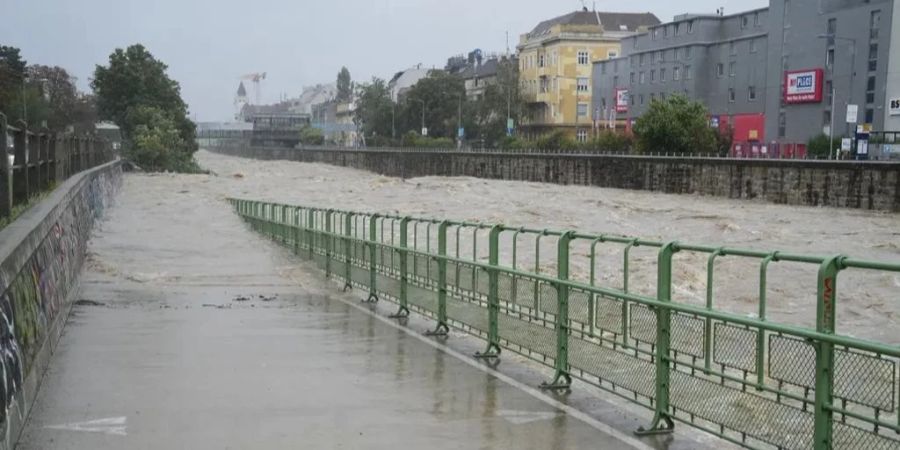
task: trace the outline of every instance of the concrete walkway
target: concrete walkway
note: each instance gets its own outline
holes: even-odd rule
[[[298,263],[247,229],[200,177],[128,175],[117,204],[93,240],[81,292],[20,443],[19,449],[282,448],[349,449],[363,448],[506,449],[642,448],[631,436],[551,399],[540,397],[510,376],[494,374],[451,349],[443,348],[358,306],[352,294],[340,294],[336,286],[325,283],[321,274]],[[693,447],[695,443],[677,441],[673,448]],[[457,345],[477,345],[460,336]]]

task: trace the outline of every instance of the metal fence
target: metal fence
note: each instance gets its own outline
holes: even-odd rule
[[[386,215],[231,199],[232,206],[253,228],[312,261],[329,276],[368,293],[367,301],[389,300],[398,304],[397,318],[415,311],[436,320],[435,336],[448,333],[450,326],[487,340],[486,349],[475,356],[496,359],[504,348],[554,368],[556,376],[542,388],[566,389],[573,377],[651,409],[656,417],[636,434],[669,433],[677,420],[748,448],[805,448],[900,449],[900,416],[898,412],[898,366],[900,347],[836,334],[838,274],[849,269],[896,274],[900,264],[866,261],[839,255],[827,257],[657,241],[626,237]],[[767,275],[772,265],[805,264],[814,270],[817,307],[814,329],[791,325],[766,317]],[[748,293],[757,298],[755,316],[734,314],[715,307],[713,274],[717,261],[727,258],[749,259],[757,264],[758,292]],[[672,301],[674,256],[687,253],[704,255],[707,263],[707,294],[705,307]],[[639,294],[630,289],[635,251],[655,251],[655,295]],[[621,284],[607,286],[595,268],[600,249],[611,245],[622,251],[618,266]],[[587,275],[569,273],[575,258],[588,258],[591,265]]]
[[[15,127],[9,126],[4,115],[0,112],[0,147],[3,151],[0,155],[0,219],[10,218],[14,207],[27,203],[30,198],[74,174],[112,160],[113,154],[110,143],[105,140],[91,136],[76,136],[72,134],[57,134],[45,129],[37,131],[30,130],[24,122],[18,121]]]

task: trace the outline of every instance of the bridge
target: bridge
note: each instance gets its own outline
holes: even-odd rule
[[[392,179],[346,168],[296,162],[252,160],[201,152],[200,159],[211,175],[127,174],[119,161],[102,162],[71,175],[0,233],[0,278],[3,295],[4,448],[516,448],[899,448],[897,288],[896,236],[837,238],[852,225],[864,232],[896,229],[897,217],[888,213],[784,206],[650,193],[632,194],[595,188],[453,178]],[[744,217],[769,216],[735,229],[728,216],[745,209]],[[598,225],[635,226],[634,233],[596,231]],[[754,230],[780,220],[782,227],[756,240]],[[695,204],[706,202],[721,215],[713,217]]]

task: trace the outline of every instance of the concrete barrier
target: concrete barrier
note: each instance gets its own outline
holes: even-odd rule
[[[0,450],[14,448],[34,400],[44,371],[61,333],[78,288],[79,271],[85,258],[86,244],[94,224],[112,200],[121,183],[122,164],[116,161],[76,174],[57,187],[48,197],[28,210],[0,232],[0,339],[0,402],[0,429],[3,433]]]
[[[366,170],[385,175],[408,178],[422,176],[470,176],[495,179],[530,181],[654,191],[667,193],[708,195],[731,198],[756,199],[780,204],[841,207],[891,211],[900,211],[900,162],[872,162],[760,159],[706,158],[685,158],[623,155],[551,154],[488,152],[326,149],[299,149],[268,147],[221,146],[209,150],[229,155],[260,159],[317,162]]]

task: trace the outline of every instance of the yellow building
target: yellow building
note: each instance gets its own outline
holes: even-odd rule
[[[619,56],[621,39],[646,31],[647,27],[660,24],[659,18],[650,13],[615,13],[591,11],[584,9],[539,23],[532,31],[521,36],[517,48],[520,67],[520,85],[528,110],[519,127],[519,134],[530,139],[551,131],[564,130],[579,141],[587,140],[593,128],[593,115],[590,110],[592,91],[592,62]]]

